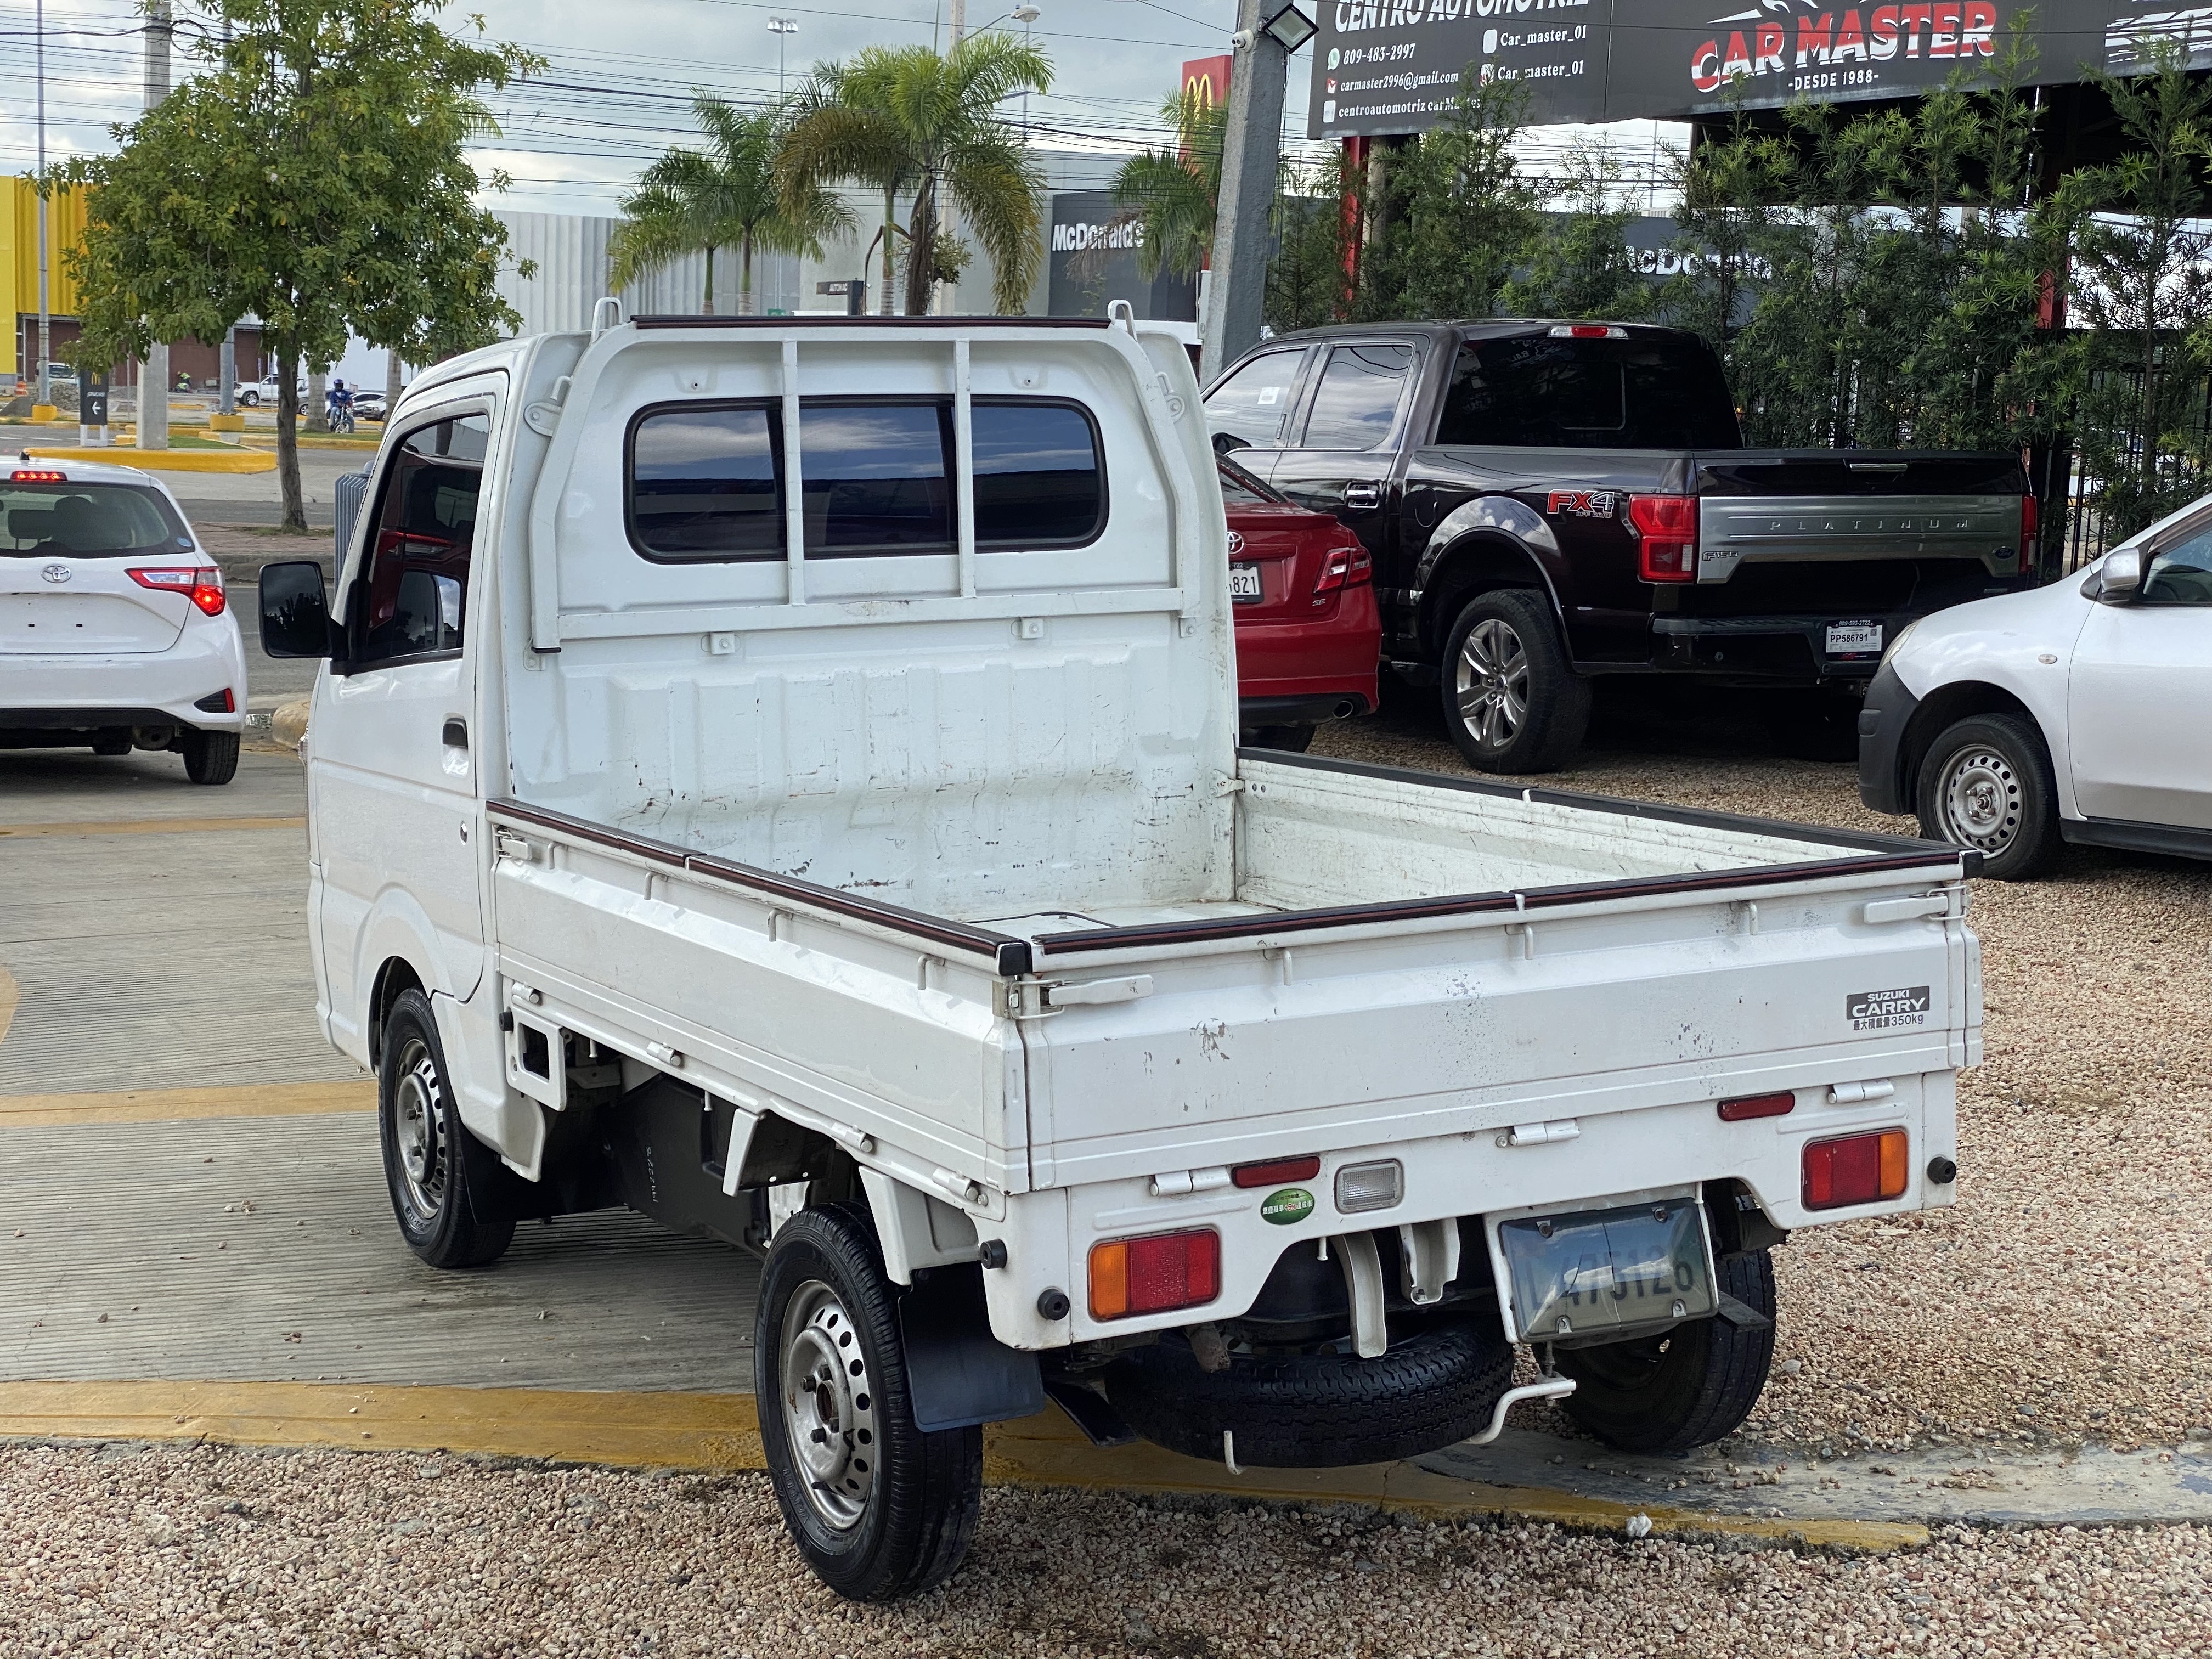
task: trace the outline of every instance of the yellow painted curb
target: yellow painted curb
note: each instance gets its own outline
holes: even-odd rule
[[[29,418],[33,423],[54,423],[59,421],[59,410],[56,404],[33,404]]]
[[[241,414],[223,415],[218,412],[210,414],[207,418],[207,427],[211,430],[240,432],[244,430],[246,424],[245,416]]]
[[[0,1095],[0,1129],[118,1123],[374,1112],[378,1103],[374,1081],[355,1080],[68,1094]]]
[[[131,447],[89,448],[86,447],[34,447],[23,452],[37,459],[63,461],[94,462],[136,467],[150,471],[208,473],[255,474],[275,471],[276,459],[272,453],[245,449],[233,453],[208,450],[170,450],[142,452]]]
[[[199,833],[234,830],[265,830],[284,829],[305,829],[305,817],[186,817],[105,821],[72,821],[47,823],[0,824],[0,838],[40,838],[169,833]]]
[[[634,1467],[678,1467],[730,1473],[764,1468],[753,1396],[736,1394],[652,1394],[334,1384],[157,1382],[0,1383],[0,1437],[167,1440],[501,1455]],[[1430,1519],[1512,1518],[1618,1534],[1631,1514],[1646,1514],[1656,1533],[1747,1537],[1777,1543],[1885,1552],[1925,1544],[1928,1531],[1917,1523],[1774,1520],[1625,1506],[1556,1492],[1467,1483],[1402,1463],[1326,1470],[1251,1470],[1243,1476],[1145,1444],[1105,1451],[1091,1446],[1056,1408],[1036,1417],[986,1430],[985,1474],[990,1483],[1129,1492],[1206,1494],[1308,1504],[1350,1504]]]
[[[448,1451],[646,1467],[755,1470],[764,1467],[750,1395],[656,1394],[273,1382],[0,1382],[0,1436],[88,1439],[201,1440],[233,1444]]]

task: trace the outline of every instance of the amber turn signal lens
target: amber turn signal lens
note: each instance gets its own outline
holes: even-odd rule
[[[1909,1185],[1909,1137],[1904,1129],[1892,1129],[1810,1143],[1803,1151],[1802,1170],[1802,1199],[1806,1208],[1818,1211],[1901,1197]]]

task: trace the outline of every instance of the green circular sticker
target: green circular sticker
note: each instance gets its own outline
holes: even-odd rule
[[[1316,1201],[1312,1194],[1305,1189],[1293,1187],[1280,1189],[1268,1195],[1261,1204],[1261,1213],[1265,1220],[1275,1224],[1292,1224],[1307,1218],[1316,1208]]]

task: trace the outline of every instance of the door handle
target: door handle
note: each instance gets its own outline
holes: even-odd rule
[[[446,747],[466,750],[469,745],[467,729],[464,721],[458,718],[448,718],[443,724],[442,739]]]
[[[1352,483],[1346,487],[1343,495],[1344,502],[1348,507],[1359,509],[1372,509],[1380,506],[1380,487],[1373,483]]]

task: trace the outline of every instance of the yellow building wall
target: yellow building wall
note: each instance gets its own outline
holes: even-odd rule
[[[27,177],[0,177],[0,315],[8,324],[0,341],[0,374],[13,376],[27,368],[19,361],[17,319],[26,315],[34,318],[39,311],[39,196]],[[48,203],[49,259],[48,311],[56,316],[76,314],[76,288],[67,270],[63,251],[81,243],[86,221],[84,197],[79,192],[58,192]]]

